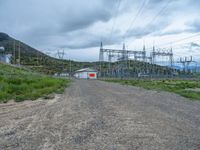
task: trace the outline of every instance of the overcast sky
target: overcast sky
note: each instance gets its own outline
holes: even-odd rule
[[[4,32],[15,38],[16,38],[46,53],[50,53],[53,57],[58,50],[65,50],[66,54],[66,58],[83,61],[93,61],[98,60],[99,46],[101,40],[104,44],[104,47],[115,48],[121,48],[124,41],[126,44],[126,48],[136,50],[142,49],[144,42],[149,52],[150,52],[154,42],[157,48],[168,48],[172,46],[175,54],[175,58],[193,55],[197,61],[200,59],[200,35],[197,34],[200,33],[200,1],[196,0],[0,0],[0,32]]]

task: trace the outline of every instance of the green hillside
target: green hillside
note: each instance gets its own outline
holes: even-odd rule
[[[69,84],[69,80],[54,78],[44,75],[38,74],[23,68],[18,68],[0,63],[0,102],[7,102],[7,101],[12,99],[16,101],[30,100],[34,100],[40,97],[47,98],[49,94],[54,92],[58,93],[63,92],[65,87]]]
[[[74,72],[74,71],[82,68],[89,67],[93,68],[101,72],[102,77],[116,77],[125,76],[123,77],[129,76],[134,77],[138,75],[139,73],[144,74],[150,74],[162,76],[162,75],[167,76],[171,75],[175,72],[179,74],[183,74],[180,71],[168,68],[169,67],[164,67],[143,62],[135,61],[132,60],[127,62],[114,62],[109,64],[108,62],[104,62],[100,64],[99,62],[79,62],[66,60],[62,60],[51,57],[31,47],[24,43],[14,39],[4,33],[0,33],[0,46],[1,46],[5,47],[6,53],[9,53],[13,55],[12,60],[12,64],[17,64],[19,59],[18,54],[19,46],[20,44],[21,55],[21,59],[20,64],[30,69],[35,71],[40,72],[51,75],[57,73],[63,73],[61,72],[69,73]],[[121,72],[119,74],[115,73],[117,72]]]
[[[19,44],[20,46],[20,56],[21,54],[20,64],[35,71],[40,72],[51,75],[56,73],[67,72],[69,73],[84,67],[96,67],[94,66],[95,64],[94,63],[86,62],[78,62],[66,60],[62,60],[51,57],[33,48],[22,42],[15,39],[4,33],[0,33],[0,46],[6,47],[5,48],[5,53],[10,54],[12,54],[12,64],[18,64],[19,54],[18,56],[19,48]]]

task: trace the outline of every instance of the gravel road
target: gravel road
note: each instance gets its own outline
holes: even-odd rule
[[[67,89],[63,95],[56,95],[55,99],[49,100],[28,101],[20,103],[10,102],[6,104],[0,104],[0,150],[78,150],[84,149],[85,150],[129,150],[163,150],[167,149],[172,150],[200,150],[200,101],[191,101],[171,93],[163,92],[149,91],[134,87],[125,86],[113,83],[107,83],[100,81],[94,81],[78,80],[73,82],[71,86]]]

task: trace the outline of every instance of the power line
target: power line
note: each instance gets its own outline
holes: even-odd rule
[[[197,42],[198,41],[199,43],[199,40],[197,40],[190,42],[186,42],[173,45],[173,47],[181,46],[182,45],[191,44],[193,42]]]
[[[200,35],[200,33],[197,33],[197,34],[173,41],[164,44],[156,45],[160,47],[160,46],[168,46],[168,45],[171,45],[172,46],[172,45],[175,46],[175,45],[183,45],[188,43],[175,44],[175,43],[179,43],[180,42],[188,39],[192,39],[192,38],[197,37]],[[146,50],[151,50],[152,48],[147,48]],[[198,41],[198,40],[197,40]],[[189,43],[189,42],[188,42]]]
[[[146,25],[149,26],[155,21],[156,21],[157,17],[158,19],[159,17],[163,12],[164,14],[164,12],[167,8],[169,5],[171,1],[172,0],[168,0],[165,4],[164,6],[163,4],[163,6],[158,13],[156,13],[152,20]],[[145,28],[144,33],[147,31],[147,28]]]
[[[149,25],[153,22],[166,10],[169,5],[171,1],[172,0],[168,0],[166,4],[165,2],[165,4],[160,10],[154,17],[147,25]],[[146,31],[146,30],[145,29],[145,31]]]
[[[139,8],[137,13],[136,14],[136,15],[131,22],[130,26],[128,28],[123,36],[124,41],[126,36],[126,35],[131,29],[135,23],[135,22],[142,12],[145,7],[146,1],[147,0],[144,0],[141,5],[140,8]]]
[[[116,22],[116,18],[119,12],[119,9],[121,4],[121,0],[118,0],[118,2],[116,6],[116,12],[112,26],[110,34],[108,41],[109,42],[112,40],[113,32],[115,28]]]
[[[160,10],[158,13],[156,13],[152,20],[148,23],[147,22],[147,26],[151,25],[152,23],[153,22],[166,10],[169,5],[171,1],[172,0],[168,0],[165,4]],[[147,28],[145,28],[144,32],[148,31],[147,30]]]
[[[196,37],[200,35],[200,33],[198,33],[196,34],[191,36],[181,39],[174,41],[169,42],[164,44],[158,45],[160,46],[173,45],[171,44],[176,43],[189,39]]]

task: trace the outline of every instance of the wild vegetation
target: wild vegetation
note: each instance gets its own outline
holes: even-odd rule
[[[109,82],[114,82],[126,85],[128,85],[140,87],[150,90],[159,90],[163,91],[172,92],[180,95],[187,98],[198,100],[200,100],[200,80],[145,80],[141,79],[139,80],[106,80]]]
[[[38,74],[23,68],[18,68],[0,63],[0,102],[6,102],[9,100],[21,101],[28,100],[35,100],[40,97],[46,98],[50,97],[48,95],[53,92],[58,93],[62,93],[67,85],[69,85],[69,80],[50,77],[45,75]]]

